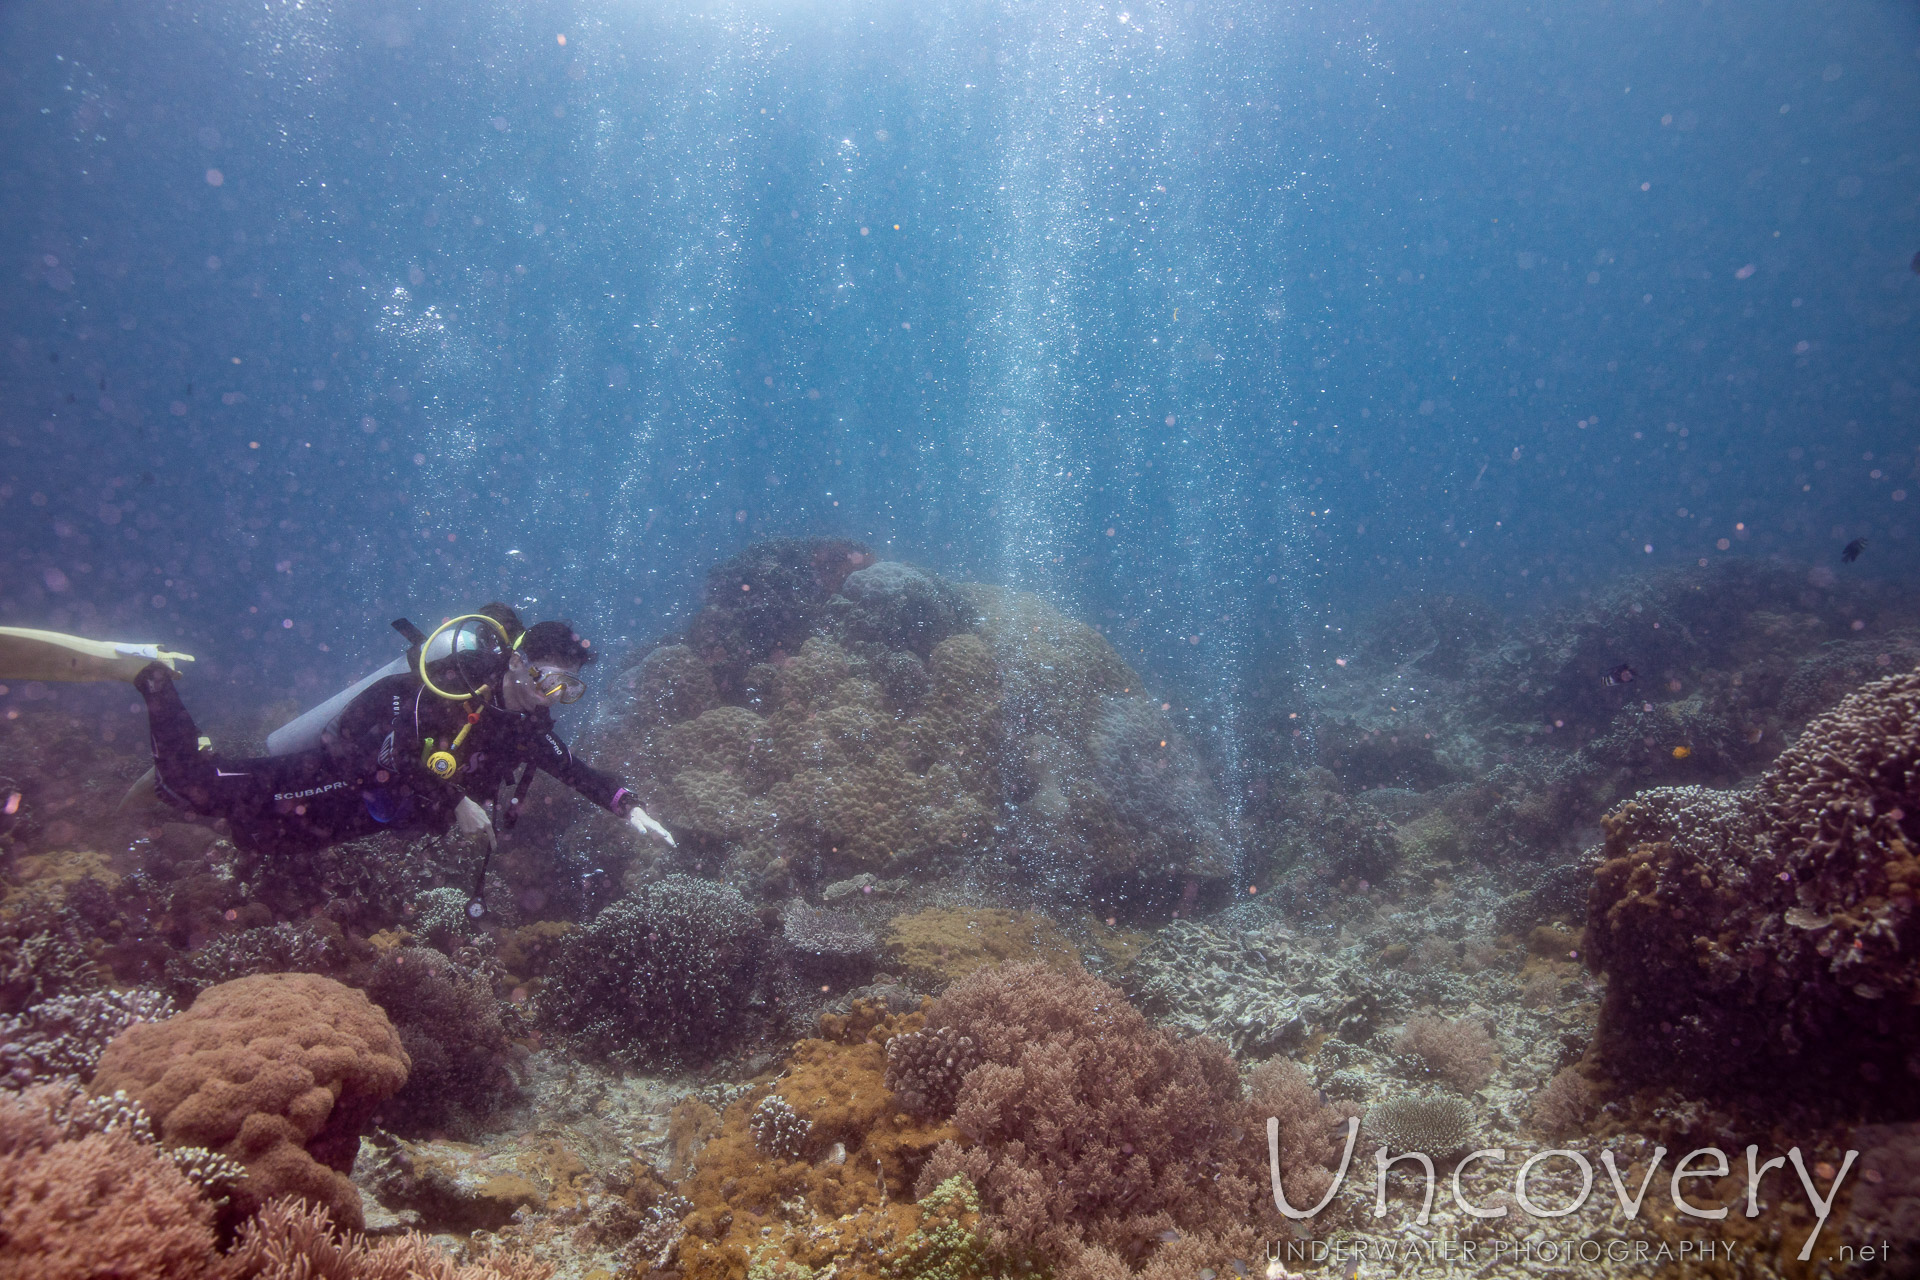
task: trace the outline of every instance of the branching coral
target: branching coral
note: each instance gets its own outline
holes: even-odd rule
[[[225,1260],[224,1271],[229,1280],[547,1280],[554,1268],[522,1254],[496,1254],[460,1265],[418,1233],[371,1243],[355,1231],[342,1229],[319,1208],[276,1199],[245,1225],[233,1253]]]
[[[325,973],[341,968],[346,957],[336,939],[338,928],[330,931],[308,920],[297,924],[284,922],[220,935],[198,949],[170,959],[165,966],[166,977],[182,1000],[189,1000],[207,987],[239,978],[261,974],[298,972]]]
[[[101,985],[103,977],[91,954],[88,943],[89,932],[76,912],[36,897],[27,899],[12,911],[0,912],[0,1013],[16,1013],[29,1006],[60,995],[88,991]]]
[[[1153,1252],[1165,1232],[1230,1234],[1271,1217],[1264,1146],[1265,1117],[1256,1117],[1242,1094],[1237,1068],[1218,1041],[1181,1041],[1149,1025],[1117,989],[1082,972],[1065,973],[1039,965],[1011,965],[981,971],[950,988],[929,1013],[929,1027],[954,1030],[975,1040],[983,1060],[963,1081],[953,1118],[966,1141],[942,1146],[919,1177],[922,1193],[957,1173],[967,1175],[981,1191],[991,1250],[1001,1260],[1079,1266],[1093,1249],[1136,1261]],[[1262,1083],[1266,1100],[1285,1089],[1277,1075]]]
[[[93,1084],[100,1093],[122,1089],[145,1106],[169,1144],[203,1146],[242,1161],[250,1175],[235,1194],[243,1212],[276,1195],[298,1194],[323,1206],[345,1227],[361,1222],[359,1193],[348,1178],[363,1127],[376,1107],[404,1083],[409,1065],[398,1038],[387,1018],[360,993],[313,974],[276,974],[244,978],[207,989],[187,1011],[161,1022],[133,1025],[114,1040],[103,1055]]]
[[[1419,1073],[1469,1093],[1483,1087],[1491,1077],[1494,1065],[1494,1046],[1490,1035],[1481,1022],[1465,1019],[1451,1021],[1429,1015],[1417,1015],[1410,1019],[1396,1039],[1395,1049]]]
[[[116,1035],[134,1023],[160,1021],[178,1011],[163,992],[138,987],[127,991],[109,991],[55,997],[35,1005],[18,1015],[0,1016],[0,1087],[22,1089],[33,1083],[66,1075],[90,1081],[101,1054]]]
[[[760,1001],[769,961],[770,934],[736,889],[676,874],[609,905],[589,924],[571,933],[559,947],[537,1009],[542,1019],[588,1053],[625,1062],[704,1061],[727,1048],[750,1030],[753,1006]]]
[[[384,1126],[409,1134],[432,1128],[466,1127],[498,1106],[515,1088],[505,1063],[509,1042],[492,986],[481,974],[461,966],[430,947],[408,947],[391,950],[380,958],[364,986],[367,994],[391,1019],[412,1065],[406,1084],[380,1108],[379,1119]]]
[[[155,1280],[196,1280],[216,1270],[213,1205],[178,1167],[128,1126],[89,1129],[56,1112],[65,1092],[43,1088],[18,1097],[0,1093],[0,1276],[58,1280],[121,1276]]]

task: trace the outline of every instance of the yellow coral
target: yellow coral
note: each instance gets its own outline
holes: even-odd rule
[[[686,1280],[746,1280],[750,1276],[802,1276],[833,1264],[839,1280],[879,1280],[886,1258],[920,1226],[920,1212],[911,1202],[912,1183],[936,1144],[960,1137],[949,1125],[922,1125],[903,1114],[885,1083],[885,1041],[890,1035],[920,1029],[923,1015],[910,1014],[871,1024],[867,1018],[845,1019],[834,1028],[852,1040],[810,1039],[798,1043],[775,1090],[812,1128],[801,1160],[769,1159],[754,1146],[747,1115],[767,1093],[755,1089],[727,1110],[719,1133],[706,1143],[680,1190],[694,1205],[680,1249],[679,1268]]]
[[[990,909],[971,911],[932,909],[896,918],[890,923],[886,943],[887,962],[917,985],[936,991],[984,966],[1010,961],[1040,961],[1066,969],[1079,963],[1074,947],[1049,918],[1037,913]]]
[[[63,902],[67,894],[82,881],[92,880],[109,890],[117,889],[123,877],[112,867],[109,855],[91,850],[70,850],[20,857],[15,864],[15,874],[21,886],[7,893],[2,901],[12,902],[16,899],[31,896],[44,897],[56,903]]]

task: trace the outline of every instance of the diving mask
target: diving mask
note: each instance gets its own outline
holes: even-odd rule
[[[584,694],[586,686],[579,676],[561,667],[528,664],[526,678],[537,695],[547,703],[570,704],[579,700]]]

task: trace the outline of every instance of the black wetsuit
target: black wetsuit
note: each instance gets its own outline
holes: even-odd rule
[[[620,814],[632,803],[619,780],[578,760],[554,733],[551,714],[544,708],[518,714],[490,701],[480,712],[457,756],[461,767],[446,781],[429,772],[422,760],[425,738],[447,747],[468,718],[470,703],[445,699],[425,690],[416,676],[404,673],[381,680],[355,698],[319,747],[279,756],[232,758],[198,749],[198,731],[164,667],[155,662],[133,681],[147,702],[158,795],[171,804],[201,816],[228,818],[240,848],[268,850],[307,850],[387,829],[409,834],[447,831],[462,796],[483,804],[496,799],[501,786],[523,765],[550,773],[598,805]]]

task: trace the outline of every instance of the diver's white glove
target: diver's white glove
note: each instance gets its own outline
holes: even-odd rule
[[[643,835],[655,835],[662,839],[670,846],[675,846],[676,842],[671,833],[661,824],[652,818],[640,806],[636,805],[628,812],[627,821],[632,827]]]
[[[464,836],[481,836],[490,850],[496,846],[496,835],[492,821],[485,809],[469,797],[462,797],[456,806],[455,815],[458,828]]]

